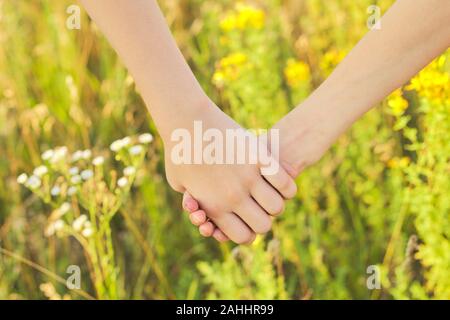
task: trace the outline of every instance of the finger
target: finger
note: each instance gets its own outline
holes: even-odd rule
[[[192,213],[193,212],[199,209],[199,205],[198,203],[186,190],[183,195],[182,205],[185,210]]]
[[[232,213],[224,213],[214,218],[214,222],[219,229],[230,239],[234,242],[240,244],[245,244],[253,241],[256,235],[236,214]]]
[[[219,242],[223,243],[224,242],[229,241],[229,239],[215,224],[211,222],[213,224],[213,228],[214,228],[212,236]]]
[[[266,233],[271,230],[272,222],[271,217],[251,198],[249,196],[248,200],[243,201],[235,210],[235,213],[256,233],[261,234]]]
[[[260,153],[259,154],[259,164],[261,173],[266,180],[286,199],[291,199],[297,194],[297,187],[293,178],[295,178],[298,174],[290,164],[283,161],[279,162],[279,150],[272,143],[277,141],[271,140],[272,136],[266,133],[259,136],[258,141]]]
[[[269,214],[273,216],[276,216],[282,213],[284,209],[284,200],[278,192],[266,181],[261,177],[261,180],[252,187],[251,194],[257,203]]]
[[[199,226],[207,222],[207,219],[206,214],[203,210],[199,210],[189,214],[189,218],[192,224],[196,226]]]
[[[199,226],[199,231],[202,236],[206,237],[210,237],[212,236],[214,231],[214,227],[213,223],[209,222],[207,222]]]
[[[224,242],[229,241],[229,239],[220,229],[216,228],[213,233],[213,237],[219,242],[223,243]]]
[[[265,174],[265,170],[261,170],[261,175],[286,199],[290,199],[294,198],[297,192],[297,186],[292,178],[286,171],[283,167],[279,166],[278,170],[274,170],[273,174]]]

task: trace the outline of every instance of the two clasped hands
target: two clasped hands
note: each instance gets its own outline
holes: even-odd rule
[[[280,165],[276,174],[264,175],[259,164],[174,164],[169,153],[174,147],[172,133],[180,127],[192,132],[195,121],[202,121],[205,130],[211,128],[223,133],[228,129],[236,129],[240,126],[224,113],[206,96],[180,51],[155,0],[115,0],[113,6],[109,0],[82,0],[89,14],[106,36],[132,74],[165,145],[166,173],[169,183],[175,191],[184,192],[183,204],[190,213],[191,220],[205,236],[212,236],[219,241],[231,240],[237,243],[251,243],[257,233],[264,233],[270,229],[272,218],[283,211],[285,200],[293,197],[297,191],[294,179],[306,167],[316,162],[337,138],[354,122],[391,92],[402,85],[450,46],[450,0],[398,0],[381,19],[381,29],[369,31],[332,73],[309,97],[276,124],[274,128],[279,130],[279,155],[275,159]]]
[[[316,114],[317,108],[300,106],[275,125],[272,130],[277,130],[278,136],[279,157],[271,150],[274,144],[260,136],[254,138],[261,148],[266,148],[272,158],[270,162],[278,162],[274,170],[264,170],[268,161],[261,162],[258,154],[254,155],[256,162],[250,162],[251,157],[247,154],[245,163],[209,164],[174,164],[172,154],[174,141],[163,135],[166,150],[165,161],[167,179],[174,190],[184,192],[183,207],[190,212],[190,221],[199,228],[200,233],[204,236],[212,236],[220,242],[230,239],[239,244],[251,243],[257,234],[267,233],[271,228],[272,218],[283,212],[285,200],[293,198],[298,193],[294,179],[304,168],[319,159],[334,139],[330,136],[326,136],[325,132],[332,132],[329,127],[333,124],[320,121],[320,116]],[[238,129],[239,125],[230,118],[204,96],[205,102],[188,109],[197,111],[183,118],[185,128],[191,128],[193,122],[201,119],[204,128],[213,128],[222,132],[226,140],[225,130]],[[223,141],[224,153],[239,152],[250,152],[258,148],[249,148],[241,150],[226,147],[231,141]],[[246,136],[236,138],[243,140]]]

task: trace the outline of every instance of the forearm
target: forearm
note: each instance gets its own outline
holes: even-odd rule
[[[340,134],[356,120],[391,92],[403,84],[441,53],[450,46],[450,0],[398,0],[381,20],[381,29],[370,31],[357,45],[328,78],[294,113],[301,113],[300,117],[308,114],[307,109],[311,110],[311,115],[319,121],[330,120],[334,135]]]
[[[381,30],[373,30],[368,33],[315,92],[290,113],[276,124],[275,128],[280,130],[280,155],[282,161],[291,165],[295,176],[299,174],[304,168],[316,162],[330,146],[350,125],[391,92],[404,83],[447,48],[450,44],[450,0],[398,0],[381,20]]]
[[[81,0],[87,11],[108,39],[121,58],[133,77],[141,94],[142,95],[161,134],[167,136],[172,129],[177,126],[177,120],[187,112],[194,112],[193,108],[203,108],[208,100],[176,44],[156,1],[152,0]]]

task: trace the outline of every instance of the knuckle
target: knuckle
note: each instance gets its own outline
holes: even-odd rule
[[[238,204],[242,201],[243,197],[243,193],[236,189],[232,189],[227,193],[227,197],[226,197],[228,202],[234,205]]]
[[[254,187],[258,180],[256,175],[252,174],[247,174],[243,177],[244,183],[244,184],[247,188],[251,188],[250,189]]]

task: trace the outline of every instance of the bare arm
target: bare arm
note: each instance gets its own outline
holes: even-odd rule
[[[318,160],[321,156],[343,131],[381,100],[394,90],[403,84],[441,53],[450,46],[450,0],[398,0],[381,20],[381,30],[371,30],[354,48],[329,77],[311,96],[276,125],[281,129],[281,158],[296,167],[299,172],[306,166]]]
[[[297,186],[281,166],[273,175],[263,178],[260,169],[261,164],[247,163],[243,165],[225,165],[218,163],[211,165],[200,163],[191,166],[191,158],[188,162],[178,163],[179,154],[171,152],[176,145],[180,146],[180,134],[176,140],[172,136],[176,129],[188,130],[190,140],[195,135],[194,122],[201,121],[203,130],[213,128],[224,136],[226,131],[240,129],[239,125],[226,115],[210,101],[201,88],[177,46],[167,26],[164,18],[155,0],[81,0],[90,15],[104,33],[133,76],[147,105],[165,145],[165,167],[167,179],[172,188],[179,192],[188,191],[197,198],[210,217],[222,230],[225,234],[215,234],[216,239],[226,239],[225,235],[235,242],[244,243],[253,241],[255,233],[263,233],[269,230],[272,222],[268,214],[277,215],[285,208],[283,196],[287,198],[295,196]],[[203,150],[193,149],[197,156],[203,156]],[[191,140],[187,149],[183,154],[191,154]]]
[[[180,125],[176,120],[186,113],[197,112],[192,108],[203,108],[207,103],[207,98],[188,65],[174,40],[156,1],[152,0],[81,0],[89,14],[106,36],[133,76],[142,95],[161,134],[166,137],[173,128]]]

